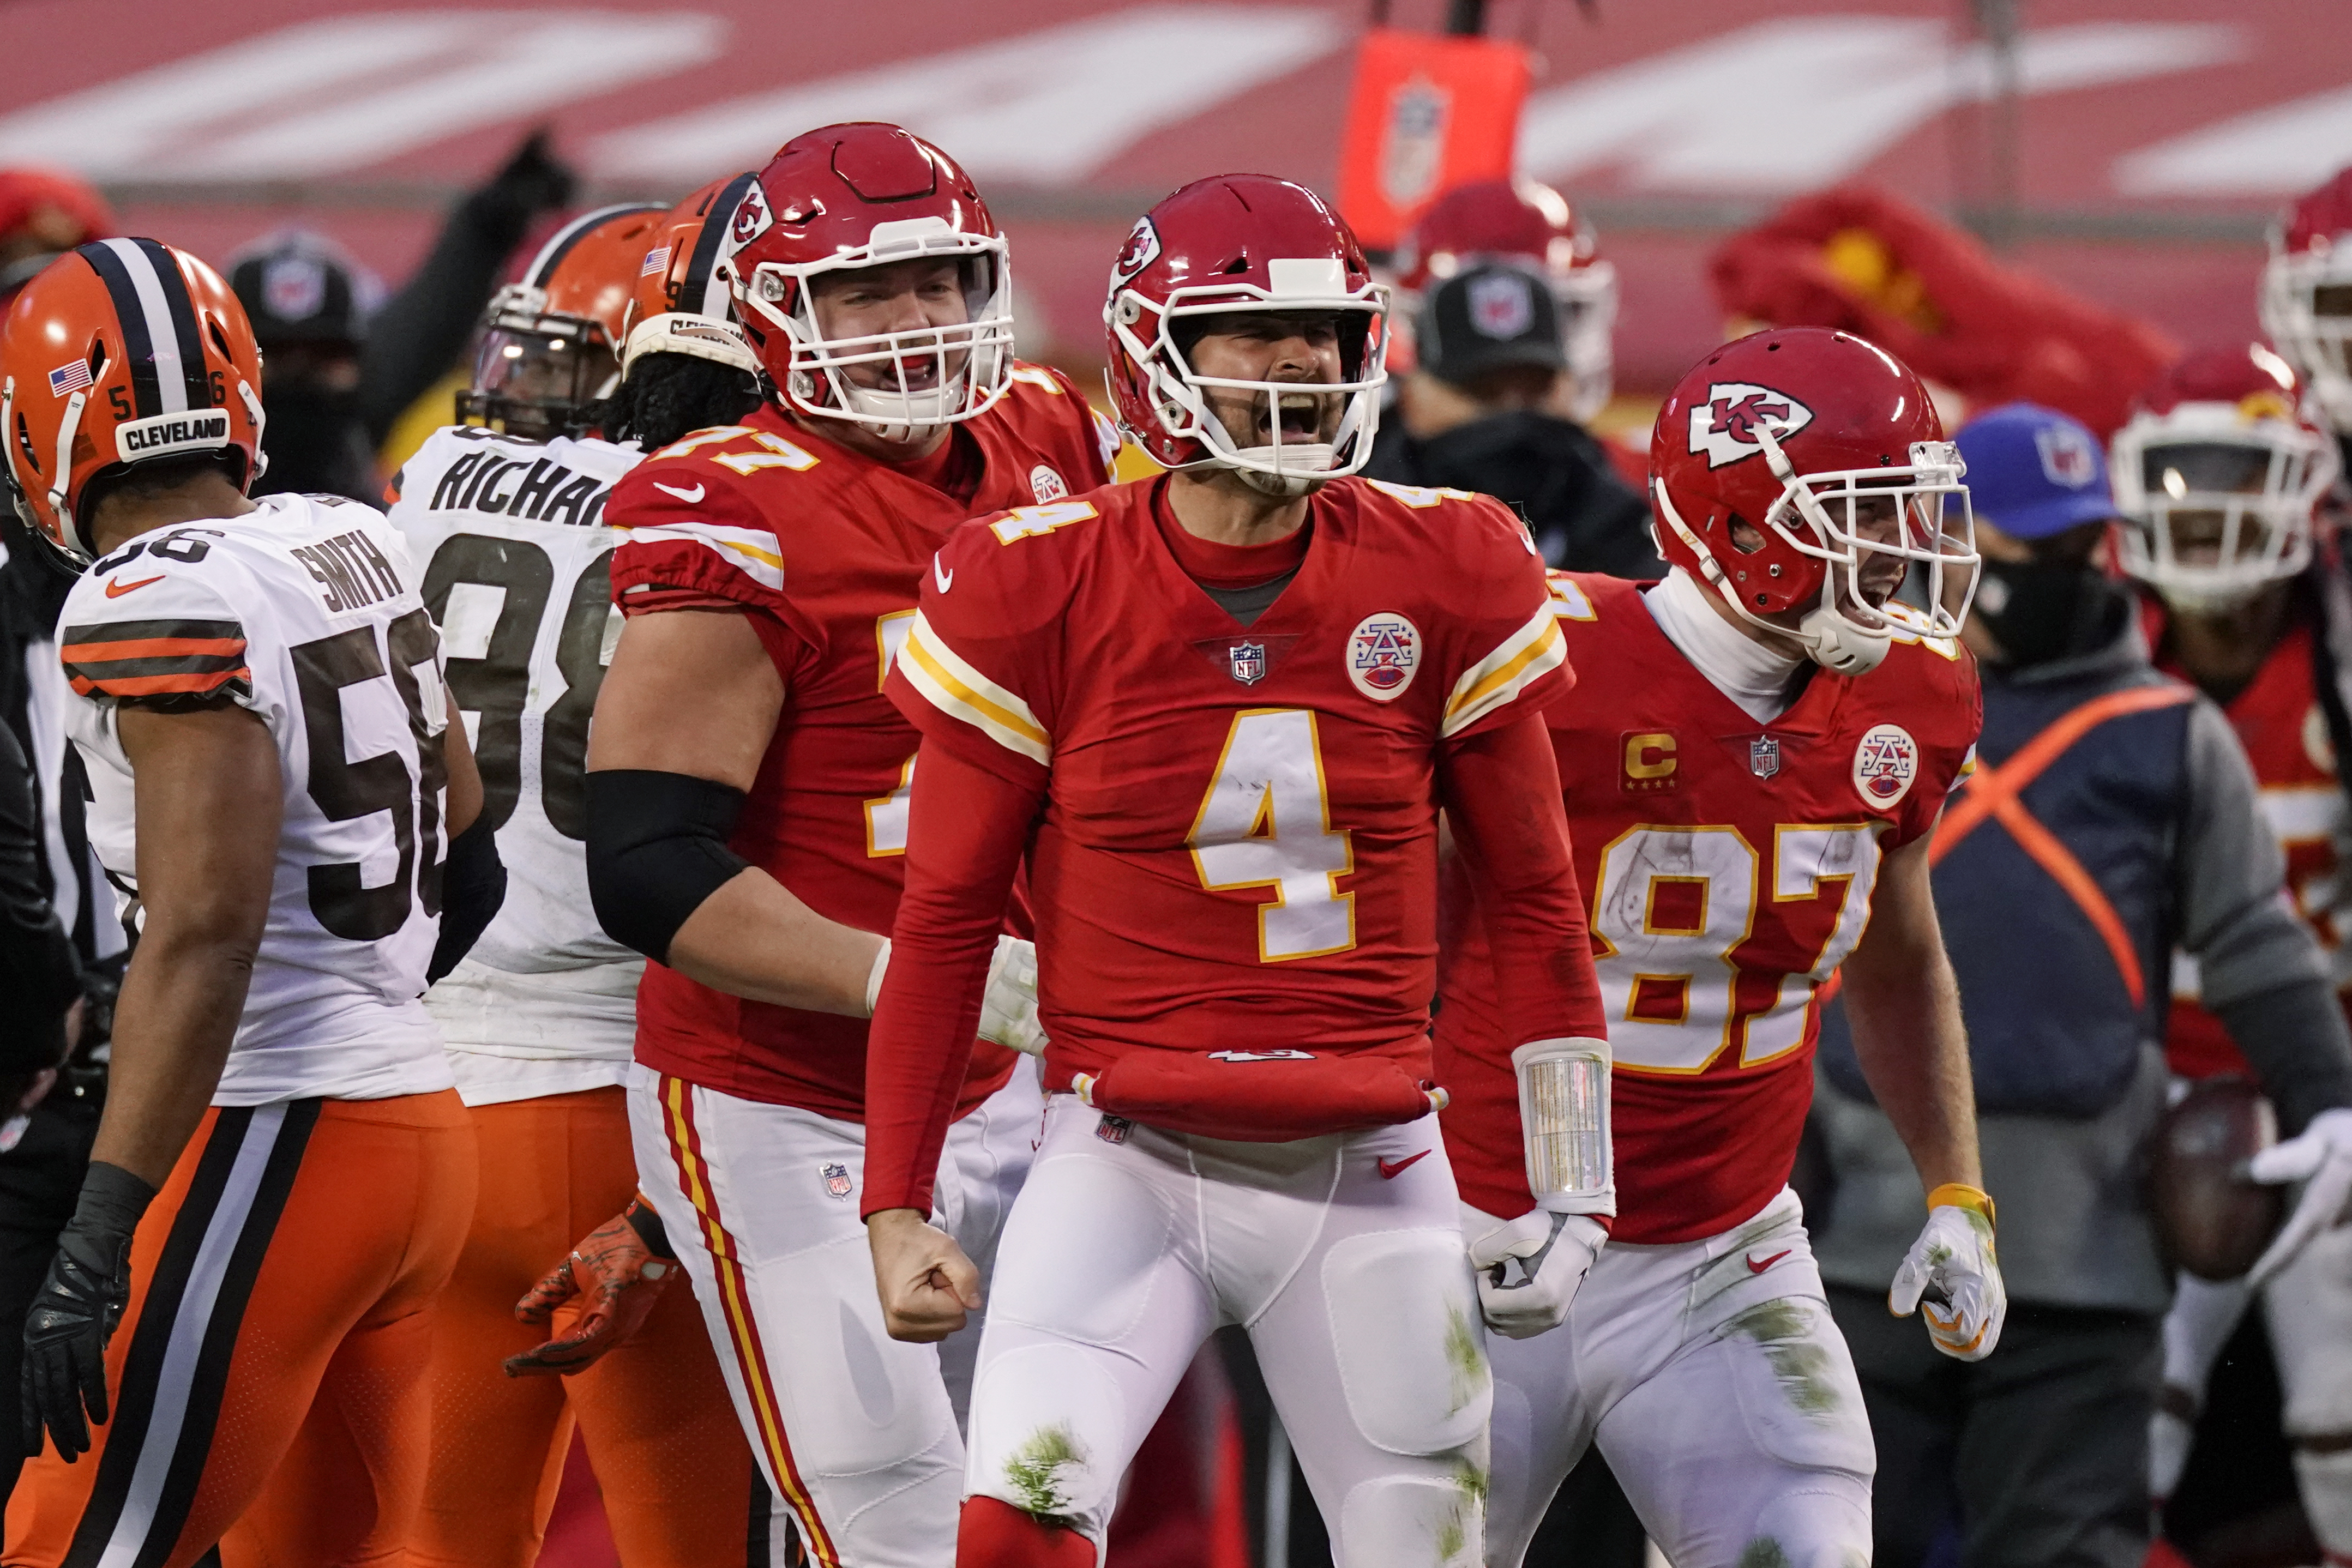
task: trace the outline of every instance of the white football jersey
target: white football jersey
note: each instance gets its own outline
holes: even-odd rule
[[[390,517],[418,564],[424,602],[441,628],[450,688],[469,728],[509,883],[503,906],[466,962],[427,998],[458,1061],[459,1087],[473,1104],[621,1082],[634,1040],[635,987],[644,959],[604,935],[593,914],[585,874],[585,757],[590,715],[621,623],[610,601],[608,565],[617,534],[600,523],[612,484],[642,459],[638,450],[596,440],[559,438],[542,444],[475,426],[438,429],[403,467]],[[481,1056],[523,1063],[564,1062],[570,1067],[502,1066]]]
[[[403,544],[376,510],[338,498],[278,494],[240,517],[176,526],[143,535],[94,565],[72,590],[59,620],[59,655],[75,695],[68,728],[88,768],[91,844],[125,902],[137,898],[133,775],[117,734],[118,702],[226,696],[259,716],[276,740],[283,778],[282,820],[271,903],[241,1019],[214,1103],[243,1106],[311,1096],[363,1099],[443,1090],[453,1084],[435,1026],[419,999],[437,935],[446,801],[446,704],[437,633],[411,583]]]

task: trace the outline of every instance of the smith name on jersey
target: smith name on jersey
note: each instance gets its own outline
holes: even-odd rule
[[[91,781],[91,844],[128,904],[137,897],[132,772],[117,734],[119,706],[232,701],[259,716],[276,743],[282,776],[282,821],[269,909],[241,1019],[214,1103],[239,1106],[310,1096],[362,1099],[432,1092],[452,1085],[436,1030],[418,999],[437,935],[446,779],[442,737],[447,716],[437,634],[408,578],[404,547],[377,511],[336,498],[278,494],[240,517],[177,526],[142,536],[89,569],[69,594],[59,624],[60,656],[76,695],[68,724]]]
[[[630,1056],[641,957],[605,936],[592,912],[585,873],[585,758],[591,715],[621,623],[610,602],[609,567],[619,535],[601,521],[613,485],[643,458],[636,450],[597,440],[560,438],[541,444],[473,426],[436,430],[402,469],[390,515],[421,568],[420,594],[441,629],[451,694],[468,727],[509,885],[499,913],[460,967],[428,999],[458,1058],[460,1086],[472,1104],[620,1082]]]
[[[1548,713],[1612,1044],[1619,1240],[1665,1245],[1715,1236],[1759,1212],[1785,1185],[1811,1100],[1820,991],[1863,935],[1882,855],[1928,832],[1971,754],[1982,717],[1973,659],[1955,643],[1901,636],[1877,671],[1853,679],[1816,668],[1789,711],[1761,725],[1725,696],[1665,636],[1633,583],[1595,575],[1551,573],[1555,608],[1580,684]],[[1507,1060],[1483,928],[1461,877],[1446,879],[1450,936],[1436,1034],[1439,1067],[1456,1089],[1444,1119],[1465,1200],[1499,1215],[1527,1207],[1511,1076],[1454,1070],[1457,1053]]]

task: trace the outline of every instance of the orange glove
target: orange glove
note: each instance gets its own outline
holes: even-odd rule
[[[677,1272],[677,1263],[658,1218],[640,1196],[625,1210],[590,1234],[516,1304],[516,1317],[525,1322],[546,1322],[559,1306],[577,1296],[585,1298],[586,1310],[571,1332],[502,1362],[508,1376],[572,1375],[594,1364],[606,1352],[626,1342],[638,1330]]]

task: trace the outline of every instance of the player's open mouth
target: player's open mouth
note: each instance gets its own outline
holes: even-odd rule
[[[1291,393],[1279,395],[1280,425],[1284,439],[1311,442],[1320,439],[1323,424],[1323,405],[1327,394],[1312,393]],[[1272,435],[1271,415],[1261,413],[1258,423],[1261,435]]]

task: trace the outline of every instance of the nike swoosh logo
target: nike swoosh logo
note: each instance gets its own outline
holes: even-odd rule
[[[1385,1158],[1379,1159],[1377,1163],[1381,1176],[1384,1179],[1392,1179],[1425,1156],[1432,1151],[1425,1149],[1401,1160],[1392,1161]]]
[[[933,562],[934,580],[940,591],[944,593],[950,591],[954,571],[943,569],[936,554]]]
[[[706,492],[704,485],[698,483],[690,490],[673,486],[656,481],[653,486],[684,502],[690,504],[698,503],[704,498]]]
[[[163,580],[163,573],[126,584],[110,579],[104,586],[105,596],[110,599],[114,599]]]
[[[1759,1260],[1752,1253],[1745,1260],[1749,1271],[1754,1274],[1760,1274],[1781,1259],[1789,1256],[1791,1249],[1784,1249]]]

